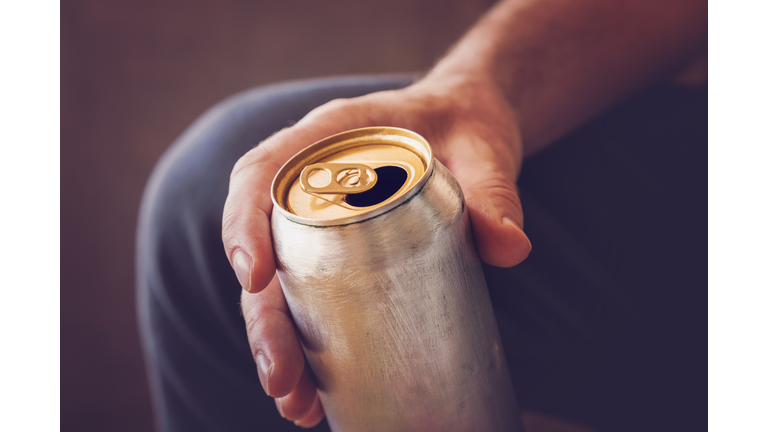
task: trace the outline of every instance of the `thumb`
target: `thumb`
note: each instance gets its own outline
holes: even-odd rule
[[[523,229],[523,213],[516,183],[518,164],[514,163],[511,152],[504,147],[495,149],[485,144],[472,145],[465,140],[462,155],[451,155],[448,166],[461,185],[469,212],[476,244],[481,259],[488,264],[500,267],[512,267],[526,259],[531,250],[531,244]]]
[[[467,205],[469,211],[476,243],[480,257],[485,262],[491,265],[501,267],[512,267],[526,259],[532,248],[530,241],[522,229],[523,223],[523,213],[516,186],[510,181],[488,179],[475,187],[468,188],[465,193]],[[489,183],[496,186],[488,187]]]

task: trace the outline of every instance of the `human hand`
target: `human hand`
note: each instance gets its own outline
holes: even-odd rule
[[[502,93],[490,80],[461,77],[437,78],[429,77],[405,89],[374,93],[353,99],[335,100],[314,110],[294,126],[280,131],[243,156],[233,168],[223,221],[223,239],[226,252],[243,288],[242,305],[250,344],[264,390],[275,399],[280,414],[302,427],[312,427],[322,420],[323,413],[311,372],[305,364],[300,342],[275,272],[270,225],[272,206],[270,187],[275,174],[288,159],[305,147],[325,137],[355,128],[377,126],[395,126],[418,132],[431,144],[434,154],[456,177],[464,193],[479,254],[482,260],[491,265],[506,267],[514,266],[526,258],[532,246],[522,230],[523,215],[516,187],[523,151],[515,115]]]

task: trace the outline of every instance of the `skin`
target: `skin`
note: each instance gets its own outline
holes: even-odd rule
[[[279,168],[298,151],[322,138],[354,128],[374,126],[397,126],[418,132],[432,144],[435,156],[455,175],[464,192],[480,257],[489,265],[511,267],[526,259],[532,247],[523,230],[523,212],[515,185],[524,159],[631,94],[659,80],[679,78],[688,84],[706,80],[707,2],[702,0],[585,0],[577,2],[562,0],[507,0],[491,9],[422,80],[404,89],[374,93],[357,98],[336,100],[317,108],[292,127],[280,131],[243,156],[233,168],[223,220],[223,244],[243,289],[242,306],[250,344],[264,390],[273,397],[282,416],[302,427],[312,427],[323,419],[323,411],[309,367],[305,364],[299,340],[277,278],[270,229],[271,202],[270,185]],[[533,431],[583,429],[538,415],[525,415],[527,427]]]

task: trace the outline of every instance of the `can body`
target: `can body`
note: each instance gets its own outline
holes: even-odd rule
[[[434,159],[423,184],[409,199],[376,216],[350,223],[320,226],[297,223],[280,210],[272,213],[272,228],[280,281],[302,341],[305,355],[315,375],[322,404],[333,431],[511,431],[522,430],[506,362],[479,258],[473,241],[469,217],[459,185],[447,169]]]

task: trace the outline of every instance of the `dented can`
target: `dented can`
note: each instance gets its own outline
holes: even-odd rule
[[[308,361],[315,376],[320,398],[331,429],[337,432],[382,431],[523,431],[505,358],[480,261],[473,240],[470,222],[460,186],[450,172],[434,157],[427,141],[412,131],[388,127],[355,129],[326,138],[302,150],[282,167],[272,183],[272,231],[278,275]]]

